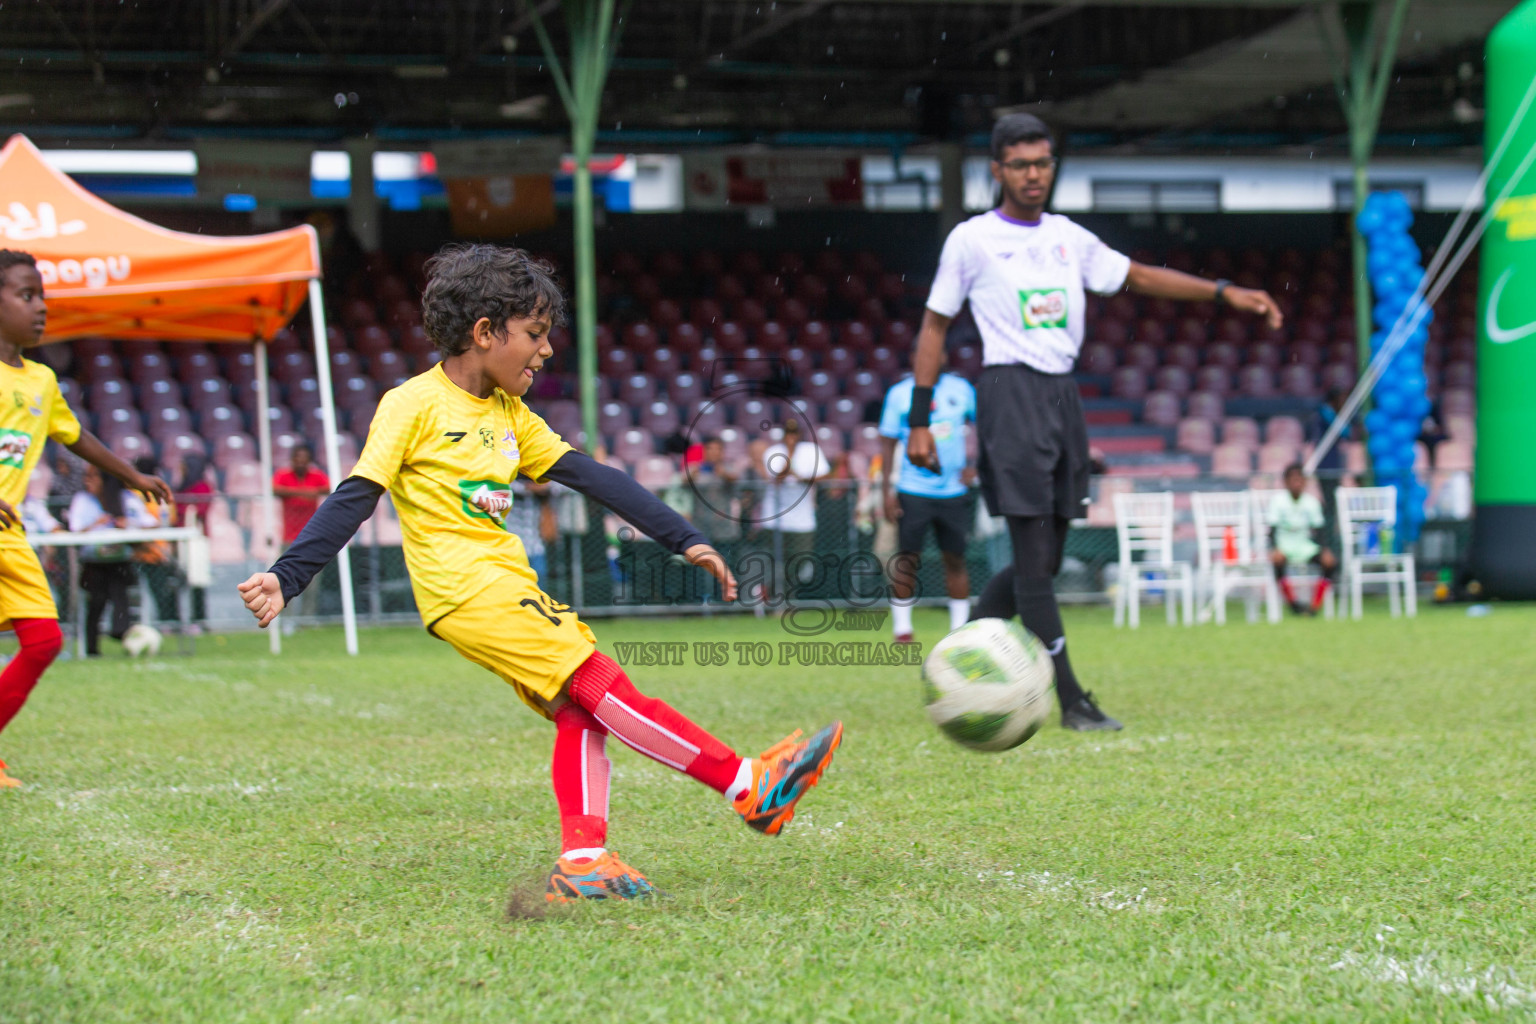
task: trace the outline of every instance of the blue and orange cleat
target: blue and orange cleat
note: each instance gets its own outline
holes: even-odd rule
[[[632,900],[653,898],[665,895],[636,870],[626,864],[611,852],[605,852],[594,860],[576,863],[560,858],[549,878],[546,890],[546,901],[563,903],[581,900]]]
[[[753,777],[750,789],[733,803],[733,807],[751,828],[769,835],[776,835],[792,820],[798,800],[818,782],[841,742],[843,731],[842,722],[834,722],[803,742],[799,742],[801,734],[799,729],[751,762]]]
[[[7,774],[8,767],[4,761],[0,759],[0,788],[18,788],[22,785],[21,781]]]

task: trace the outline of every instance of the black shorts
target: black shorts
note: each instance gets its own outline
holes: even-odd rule
[[[936,498],[897,492],[902,515],[898,522],[898,550],[904,553],[921,553],[928,528],[932,526],[940,552],[964,555],[974,514],[970,494],[948,498]]]
[[[1077,385],[1071,374],[1047,375],[1023,364],[984,366],[977,383],[978,468],[982,493],[992,515],[1083,517],[1089,497],[1090,466],[1087,426]]]

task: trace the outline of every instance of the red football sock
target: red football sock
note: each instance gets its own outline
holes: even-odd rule
[[[1326,577],[1321,577],[1315,584],[1312,598],[1311,607],[1314,612],[1318,611],[1322,607],[1329,588],[1331,585],[1331,580]]]
[[[639,693],[620,666],[602,653],[595,653],[572,675],[568,691],[577,704],[591,712],[608,732],[642,754],[679,770],[723,794],[734,784],[742,759],[732,750],[664,702]]]
[[[1284,598],[1290,605],[1296,603],[1296,598],[1292,582],[1289,577],[1281,576],[1278,581],[1280,589]]]
[[[21,648],[0,674],[0,730],[4,729],[25,703],[33,687],[61,650],[63,645],[63,637],[56,619],[14,619],[12,624]]]
[[[565,703],[554,713],[554,721],[557,730],[552,761],[552,782],[561,819],[563,851],[605,846],[607,828],[610,763],[605,753],[606,729],[587,711],[574,703]]]

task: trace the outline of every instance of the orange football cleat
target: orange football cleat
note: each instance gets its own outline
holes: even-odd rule
[[[576,863],[560,858],[550,876],[546,890],[546,900],[550,902],[573,902],[579,900],[630,900],[651,898],[666,895],[657,889],[639,872],[623,862],[611,852],[605,852],[594,860]]]
[[[19,788],[22,784],[20,781],[8,775],[6,770],[8,766],[3,760],[0,760],[0,788]]]
[[[753,777],[750,789],[733,803],[734,808],[751,828],[769,835],[777,835],[793,817],[798,800],[817,783],[841,742],[843,731],[842,722],[834,722],[804,742],[800,742],[801,731],[797,730],[751,762]]]

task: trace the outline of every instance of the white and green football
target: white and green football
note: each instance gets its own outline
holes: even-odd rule
[[[1040,640],[1012,620],[985,618],[968,622],[939,641],[925,658],[922,672],[925,704],[930,718],[949,738],[971,749],[997,752],[1015,747],[1034,736],[1052,710],[1055,680],[1052,659]]]

